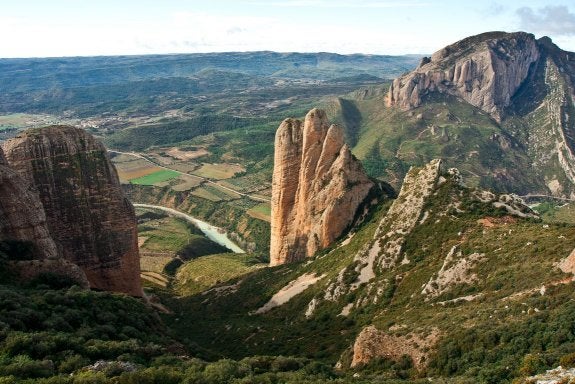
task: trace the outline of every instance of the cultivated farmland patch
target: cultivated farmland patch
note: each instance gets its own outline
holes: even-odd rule
[[[211,164],[205,163],[198,169],[192,172],[192,174],[202,177],[213,179],[225,179],[233,177],[237,173],[244,172],[245,168],[238,164],[230,164],[226,163],[216,164]]]
[[[169,180],[174,179],[180,176],[180,173],[172,170],[167,170],[163,169],[150,174],[145,176],[130,180],[130,183],[134,184],[143,185],[155,185]]]

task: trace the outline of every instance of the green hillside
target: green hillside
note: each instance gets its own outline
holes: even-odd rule
[[[347,246],[336,245],[313,258],[311,262],[259,270],[221,284],[219,288],[202,294],[166,300],[178,315],[178,320],[166,316],[167,323],[190,342],[190,347],[201,346],[217,356],[239,359],[253,355],[283,354],[303,356],[335,365],[339,360],[343,367],[349,367],[354,340],[363,328],[371,325],[390,336],[401,351],[403,338],[432,337],[433,343],[423,351],[423,365],[402,354],[351,369],[366,374],[370,372],[390,378],[416,378],[422,375],[480,378],[480,382],[505,382],[523,374],[524,364],[534,355],[537,361],[536,371],[559,364],[559,360],[575,352],[574,313],[571,305],[572,285],[568,276],[557,268],[556,263],[570,255],[575,243],[575,227],[567,224],[544,224],[538,219],[517,217],[489,202],[481,202],[473,189],[459,186],[452,176],[444,175],[449,180],[437,187],[425,203],[418,225],[406,235],[400,258],[408,261],[377,270],[375,280],[357,283],[362,266],[356,257],[372,240],[379,224],[385,216],[389,202],[383,204],[357,231]],[[319,281],[284,304],[265,312],[257,312],[270,298],[289,283],[307,275],[319,277]],[[339,293],[334,296],[334,283]]]

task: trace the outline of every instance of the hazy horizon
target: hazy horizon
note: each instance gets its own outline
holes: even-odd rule
[[[575,51],[575,5],[561,1],[531,0],[493,1],[462,4],[456,0],[430,1],[421,0],[405,1],[379,0],[238,0],[215,0],[210,2],[193,0],[168,0],[160,2],[149,0],[100,1],[78,0],[56,0],[49,2],[37,0],[25,0],[11,4],[4,5],[0,17],[0,32],[5,37],[0,42],[0,54],[1,58],[105,56],[268,51],[283,52],[394,55],[417,54],[430,54],[444,46],[472,35],[495,30],[508,32],[521,31],[532,33],[538,38],[547,35],[563,50]]]

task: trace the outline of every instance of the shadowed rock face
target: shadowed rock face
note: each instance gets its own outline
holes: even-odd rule
[[[528,75],[531,65],[539,59],[540,54],[537,42],[533,35],[522,32],[515,33],[492,32],[467,38],[434,53],[431,58],[423,61],[417,69],[399,78],[395,79],[390,88],[387,101],[388,105],[396,105],[403,109],[415,108],[421,104],[422,97],[431,92],[445,93],[459,97],[488,113],[497,121],[501,120],[504,109],[511,104],[511,99]]]
[[[36,187],[45,210],[51,235],[61,246],[64,258],[80,266],[86,274],[92,288],[121,292],[136,296],[142,296],[135,214],[131,204],[122,193],[116,170],[108,159],[104,146],[83,130],[66,126],[54,126],[28,131],[3,145],[10,166],[19,172],[21,176]]]
[[[58,259],[58,253],[56,245],[50,236],[43,207],[38,196],[30,185],[15,171],[9,167],[3,152],[0,147],[0,241],[17,241],[31,244],[30,254],[37,259]]]
[[[358,208],[374,185],[366,175],[360,163],[352,155],[348,147],[344,142],[342,129],[335,125],[329,125],[324,110],[313,109],[307,114],[304,122],[294,119],[286,119],[277,130],[275,141],[275,152],[272,191],[271,235],[270,264],[275,265],[301,260],[330,245],[353,221]]]

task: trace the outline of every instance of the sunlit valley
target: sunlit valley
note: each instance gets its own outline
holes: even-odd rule
[[[527,32],[490,32],[465,38],[428,55],[400,55],[252,52],[0,59],[0,383],[561,383],[575,382],[575,129],[575,54]]]

